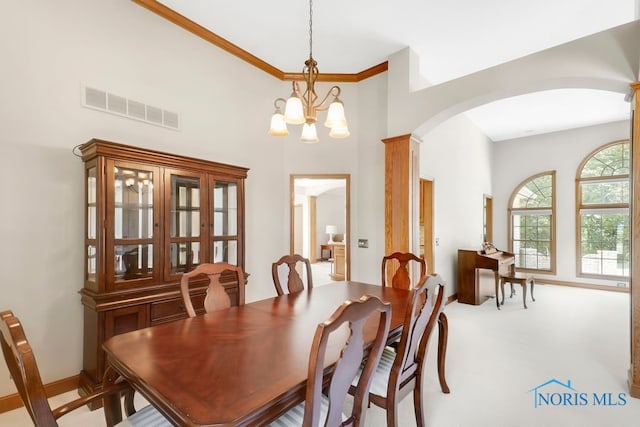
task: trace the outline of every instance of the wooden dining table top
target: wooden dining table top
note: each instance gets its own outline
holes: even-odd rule
[[[365,294],[374,295],[393,305],[389,342],[401,334],[408,291],[350,281],[332,283],[293,294],[288,294],[114,336],[103,344],[110,365],[152,404],[176,425],[198,426],[247,425],[263,425],[284,411],[304,400],[311,344],[317,325],[328,319],[341,303],[350,299],[358,299]],[[371,318],[365,327],[365,340],[374,341],[377,319]],[[328,347],[327,367],[337,360],[341,347],[337,343]]]

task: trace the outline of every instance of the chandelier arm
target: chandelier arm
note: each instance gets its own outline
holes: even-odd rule
[[[285,106],[286,104],[286,100],[283,98],[276,98],[274,101],[274,107],[277,109],[279,109],[278,104],[278,102],[282,102]]]
[[[319,103],[314,107],[316,111],[326,111],[329,107],[329,105],[325,105],[325,104],[330,96],[333,95],[335,99],[336,98],[340,95],[341,91],[339,87],[338,86],[334,86],[329,89],[329,90],[324,97],[320,103]]]

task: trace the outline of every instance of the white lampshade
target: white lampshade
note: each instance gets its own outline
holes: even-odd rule
[[[300,98],[293,92],[286,102],[284,117],[285,122],[289,124],[300,124],[305,123],[305,119],[302,102]]]
[[[289,134],[283,114],[278,109],[272,116],[271,121],[271,125],[269,130],[269,134],[275,136],[286,136]]]
[[[337,226],[333,225],[327,225],[325,231],[326,234],[333,234],[337,233]]]
[[[305,143],[315,143],[319,141],[317,134],[315,123],[311,122],[306,122],[303,126],[301,138],[301,141]]]
[[[329,128],[340,127],[346,127],[347,125],[344,109],[343,103],[336,97],[329,107],[327,113],[327,117],[324,125]]]
[[[330,137],[335,138],[345,138],[349,136],[350,134],[348,127],[345,122],[345,126],[338,126],[331,128],[331,130],[329,134]]]

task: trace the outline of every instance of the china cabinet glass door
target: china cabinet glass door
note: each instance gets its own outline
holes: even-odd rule
[[[86,262],[85,267],[85,285],[91,289],[98,289],[96,284],[98,267],[97,262],[98,236],[97,232],[98,216],[98,185],[97,166],[96,161],[87,162],[85,171],[86,187],[86,192],[85,196],[86,200],[85,247]]]
[[[206,195],[204,175],[184,171],[166,170],[165,175],[165,234],[165,279],[169,281],[182,273],[190,271],[203,261],[204,243],[204,230],[206,223]]]
[[[227,262],[234,265],[242,265],[243,248],[241,247],[242,241],[239,213],[238,189],[238,183],[234,181],[230,181],[218,180],[212,177],[209,188],[211,192],[210,203],[210,216],[211,220],[210,229],[210,258],[212,262]]]
[[[107,185],[113,185],[113,190],[106,193],[113,198],[107,200],[107,221],[112,226],[113,234],[106,236],[107,283],[112,283],[114,288],[137,286],[141,282],[158,280],[158,261],[157,256],[159,237],[158,233],[159,213],[155,203],[158,198],[158,187],[159,173],[157,168],[141,164],[112,161],[107,161]]]

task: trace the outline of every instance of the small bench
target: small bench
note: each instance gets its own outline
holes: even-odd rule
[[[528,282],[530,285],[531,300],[535,302],[534,293],[534,286],[535,280],[533,276],[534,275],[515,272],[500,276],[500,286],[502,294],[502,300],[500,305],[504,304],[504,283],[510,283],[511,287],[511,291],[510,298],[512,298],[515,293],[514,288],[514,283],[521,285],[523,290],[523,300],[524,308],[527,309],[528,308],[526,302],[527,290],[526,286]],[[496,295],[496,299],[499,297]]]

